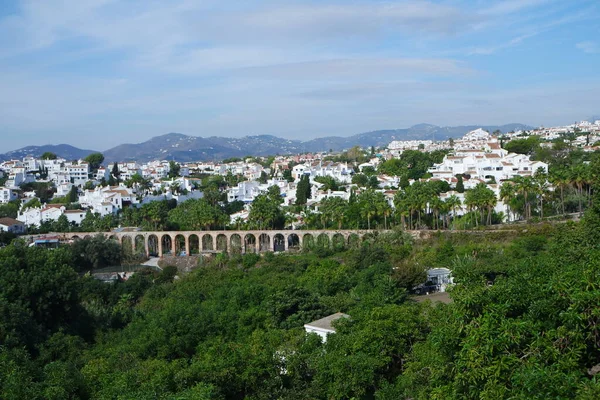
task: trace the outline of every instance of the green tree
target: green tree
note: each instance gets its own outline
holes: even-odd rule
[[[327,221],[334,223],[337,227],[337,229],[342,229],[342,227],[348,207],[348,202],[343,199],[339,197],[328,197],[322,201],[319,208],[321,212]]]
[[[111,176],[109,177],[109,185],[111,185],[111,186],[114,185],[115,183],[118,184],[120,182],[120,170],[119,170],[119,167],[117,162],[113,163],[113,166],[111,171]],[[111,177],[114,183],[111,185],[110,181],[111,182]]]
[[[179,176],[180,170],[180,164],[172,160],[170,161],[169,162],[169,170],[168,174],[169,178],[175,178]]]
[[[48,152],[44,152],[41,156],[41,159],[44,160],[55,160],[57,159],[57,155],[55,153],[47,151]]]
[[[73,185],[70,190],[67,196],[68,202],[73,203],[79,202],[78,201],[79,197],[78,196],[78,190],[77,186]]]
[[[307,200],[311,198],[311,186],[308,175],[303,175],[297,185],[296,190],[296,205],[306,205]]]
[[[455,190],[459,193],[464,193],[465,189],[464,187],[463,176],[462,174],[459,174],[455,177],[457,178],[457,182],[455,188]]]
[[[101,165],[104,161],[104,155],[101,153],[92,153],[85,157],[84,161],[88,163],[90,167],[90,170],[93,172],[97,171]]]
[[[117,241],[106,238],[103,234],[99,234],[90,238],[81,239],[74,242],[72,246],[72,250],[74,258],[74,263],[79,271],[84,271],[90,269],[96,269],[108,266],[113,266],[120,265],[121,257],[121,247]]]
[[[270,193],[266,194],[263,194],[256,196],[250,207],[250,210],[248,218],[249,222],[260,229],[267,228],[273,229],[277,227],[282,228],[285,220],[284,214],[280,206],[281,198]]]
[[[180,230],[207,230],[214,229],[218,227],[222,227],[227,223],[229,219],[227,215],[220,207],[210,204],[206,199],[190,199],[180,204],[176,207],[168,212],[168,220],[171,225],[176,227]]]
[[[58,232],[68,232],[70,229],[70,225],[68,220],[65,214],[61,214],[57,220],[53,225],[53,229]]]

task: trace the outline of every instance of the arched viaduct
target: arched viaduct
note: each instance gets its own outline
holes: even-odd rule
[[[151,231],[105,232],[77,232],[61,234],[64,240],[74,240],[93,236],[101,234],[108,238],[116,240],[125,248],[131,249],[133,253],[162,257],[166,255],[188,255],[211,252],[256,253],[271,251],[277,252],[281,251],[298,250],[304,247],[321,246],[325,247],[347,245],[361,241],[364,236],[374,231],[362,230],[250,230],[248,231]]]

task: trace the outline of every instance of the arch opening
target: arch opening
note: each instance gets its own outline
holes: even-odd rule
[[[240,235],[238,234],[232,234],[230,238],[230,248],[232,253],[235,254],[241,254],[242,252],[242,240]]]
[[[286,250],[286,240],[282,234],[276,234],[273,239],[273,251],[276,252],[282,252]]]
[[[288,249],[291,250],[299,250],[300,248],[300,239],[298,235],[294,233],[288,236]]]
[[[213,243],[213,239],[212,235],[208,234],[206,234],[202,236],[202,251],[213,251],[214,249]]]
[[[159,241],[157,236],[153,234],[150,234],[148,238],[148,250],[149,256],[153,256],[155,257],[159,255]]]
[[[269,251],[271,247],[270,242],[271,242],[270,237],[268,234],[264,233],[259,236],[259,250],[260,252],[264,252]]]
[[[198,235],[194,234],[191,234],[188,239],[189,240],[190,254],[199,254],[200,245],[199,243],[199,239]]]
[[[256,245],[256,237],[252,234],[246,234],[244,238],[244,253],[255,253],[257,252]]]
[[[227,252],[228,248],[227,242],[228,242],[226,235],[222,234],[218,234],[216,240],[216,250],[222,252]]]
[[[163,255],[168,254],[172,254],[172,250],[173,240],[170,235],[166,234],[164,234],[161,238],[162,251]]]

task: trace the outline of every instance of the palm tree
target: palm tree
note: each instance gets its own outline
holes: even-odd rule
[[[375,193],[372,189],[368,189],[359,195],[358,201],[361,206],[360,211],[361,216],[367,217],[368,226],[369,231],[371,228],[370,222],[372,217],[377,215],[377,211],[375,197]]]
[[[459,197],[455,195],[452,195],[446,199],[445,202],[447,205],[448,209],[452,211],[452,218],[456,218],[457,213],[457,209],[461,207],[462,203]]]
[[[531,218],[531,212],[530,195],[535,193],[535,185],[532,177],[524,177],[518,176],[514,178],[516,186],[516,192],[523,195],[524,199],[524,203],[525,211],[524,209],[525,219],[528,220]]]
[[[476,196],[477,194],[474,189],[470,189],[470,190],[465,191],[465,205],[467,206],[467,210],[470,212],[475,210],[477,206],[477,201],[478,203]],[[478,226],[478,222],[477,215],[475,215],[475,225]]]
[[[516,188],[513,182],[507,182],[504,182],[500,188],[500,200],[504,202],[506,206],[508,219],[510,221],[511,208],[510,205],[511,200],[515,197],[516,193]]]
[[[587,177],[586,176],[586,168],[582,163],[571,168],[570,173],[570,180],[571,184],[575,187],[578,193],[579,205],[579,213],[582,213],[582,204],[583,188],[586,182]]]
[[[429,205],[433,213],[434,220],[433,221],[433,228],[435,229],[439,229],[439,219],[440,211],[443,207],[443,202],[439,197],[435,196],[430,200]]]
[[[538,196],[539,200],[540,212],[540,219],[544,217],[543,207],[544,203],[544,196],[546,195],[548,188],[548,175],[544,169],[540,167],[534,174],[533,178],[535,186],[536,186],[535,191]]]
[[[564,189],[569,186],[570,182],[568,172],[563,169],[555,169],[550,173],[549,178],[554,187],[559,188],[560,192],[561,209],[563,216],[565,213]]]

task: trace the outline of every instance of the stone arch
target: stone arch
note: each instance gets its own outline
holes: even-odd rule
[[[199,239],[198,235],[194,234],[191,234],[188,239],[189,241],[190,254],[198,254],[200,250],[199,251],[200,247]]]
[[[159,240],[157,236],[158,235],[152,234],[150,235],[149,235],[147,240],[148,242],[148,251],[149,255],[154,256],[159,256]]]
[[[315,240],[313,235],[311,234],[304,234],[302,240],[302,248],[307,250],[311,250],[315,245]]]
[[[224,252],[226,253],[228,249],[228,243],[227,236],[224,234],[218,234],[216,238],[216,250],[219,251]]]
[[[322,233],[317,236],[317,240],[316,241],[318,246],[322,248],[329,248],[330,246],[330,240],[329,235],[325,233]]]
[[[213,251],[214,247],[213,238],[211,234],[204,234],[202,237],[202,251]]]
[[[352,233],[348,236],[348,246],[351,248],[358,247],[360,244],[361,240],[358,234]]]
[[[270,250],[271,248],[271,240],[269,235],[265,233],[263,233],[259,235],[259,251],[261,252],[265,252]]]
[[[282,252],[286,250],[286,241],[283,235],[279,233],[273,236],[273,251],[276,252]]]
[[[86,235],[82,238],[86,240],[91,239],[91,236],[90,235]],[[72,237],[75,238],[77,238],[77,236]]]
[[[136,235],[134,238],[133,242],[135,250],[135,254],[141,255],[146,253],[146,243],[145,239],[143,235]]]
[[[173,240],[170,234],[163,234],[161,237],[162,254],[172,254],[172,250]]]
[[[117,236],[113,234],[114,235],[109,235],[108,238],[110,240],[119,241],[118,237]]]
[[[345,247],[346,241],[344,237],[341,233],[337,233],[333,235],[332,240],[332,247],[337,250],[343,250]]]
[[[242,252],[242,240],[240,235],[238,234],[232,234],[230,238],[230,242],[229,247],[232,254],[241,254]]]
[[[121,245],[122,253],[125,255],[132,255],[135,253],[134,244],[132,238],[128,235],[122,237],[121,241]]]
[[[189,255],[186,253],[185,236],[181,234],[177,234],[175,237],[175,255],[179,256],[182,255]]]
[[[288,240],[288,249],[291,250],[299,250],[301,246],[300,243],[300,239],[298,235],[294,233],[293,233],[288,236],[287,242]]]
[[[245,235],[244,240],[244,253],[256,253],[256,236],[253,234],[251,234],[250,233]]]
[[[82,239],[78,236],[76,235],[72,235],[74,236],[71,236],[71,240],[73,241],[80,240]]]

